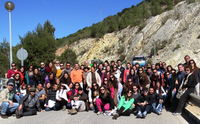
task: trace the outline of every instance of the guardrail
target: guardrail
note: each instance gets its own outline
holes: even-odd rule
[[[188,101],[189,103],[185,109],[187,114],[192,118],[198,123],[200,123],[200,96],[194,95],[196,94],[191,93],[189,96]]]
[[[2,91],[6,86],[6,84],[8,80],[8,78],[0,78],[0,91]]]

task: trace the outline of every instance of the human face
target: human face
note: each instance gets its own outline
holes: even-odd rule
[[[190,68],[186,68],[186,74],[189,74],[190,72]]]
[[[16,68],[16,65],[14,63],[11,65],[13,70],[17,69]]]
[[[139,66],[138,62],[135,66],[136,66],[137,69]]]
[[[168,79],[170,76],[170,75],[167,71],[166,75]]]
[[[31,96],[34,96],[35,94],[35,92],[30,92]]]
[[[91,69],[91,73],[92,71],[94,74],[95,70],[93,66]]]
[[[178,69],[181,73],[184,69],[183,65],[179,65],[178,68]]]
[[[78,70],[79,69],[79,65],[77,64],[75,64],[75,69]]]
[[[130,97],[132,95],[132,91],[130,91],[126,94]]]
[[[26,85],[22,85],[24,86],[21,88],[26,89]]]
[[[58,77],[56,80],[56,84],[60,84],[60,79]]]
[[[153,73],[155,76],[158,75],[157,72],[157,70],[153,70]]]
[[[129,85],[132,85],[133,83],[131,79],[128,80]]]
[[[104,62],[104,66],[107,67],[108,65],[108,63],[106,62]]]
[[[106,70],[109,72],[110,70],[110,66],[107,66]]]
[[[161,67],[158,65],[156,65],[156,69],[159,69]]]
[[[97,89],[97,85],[95,84],[93,84],[94,89]]]
[[[131,70],[131,75],[134,75],[135,73],[135,72],[132,68]]]
[[[58,88],[58,85],[54,85],[53,88],[55,90],[59,89]]]
[[[114,76],[112,75],[111,74],[110,78],[113,82],[114,79]]]
[[[53,77],[53,72],[50,76],[50,79],[54,78]]]
[[[10,92],[13,88],[13,85],[7,85],[7,87],[9,90]]]
[[[145,94],[143,95],[147,96],[148,95],[148,91],[146,90],[142,92]]]
[[[121,66],[121,61],[119,61],[117,62],[118,66]]]
[[[60,88],[63,89],[64,87],[62,84]]]
[[[20,69],[20,72],[24,72],[24,68],[22,66]]]
[[[31,86],[29,85],[27,87],[29,91],[31,88]]]
[[[115,71],[117,70],[117,66],[115,64],[113,67],[114,72]]]
[[[133,69],[136,70],[136,66],[133,66]]]
[[[60,68],[61,70],[64,69],[64,65],[62,64],[60,64]]]
[[[158,81],[156,84],[157,87],[160,87],[160,83]]]
[[[60,62],[58,61],[56,61],[56,66],[59,66]]]
[[[34,69],[34,73],[37,74],[38,74],[38,69]]]
[[[44,68],[45,64],[43,62],[39,64],[41,65],[41,68]]]
[[[155,65],[153,63],[152,68],[153,69],[155,69]]]
[[[188,56],[185,57],[185,62],[189,63],[188,62],[190,61],[190,57]]]
[[[133,90],[136,94],[138,88],[135,86],[133,86]]]
[[[64,74],[65,79],[67,79],[68,78],[68,74]]]
[[[161,64],[163,65],[163,68],[166,68],[166,63]]]
[[[99,69],[103,70],[101,69],[103,69],[103,65],[101,63],[99,66]]]
[[[49,67],[52,68],[53,66],[53,64],[51,63],[49,63]]]
[[[47,88],[50,88],[51,87],[50,83],[47,83]]]
[[[83,93],[83,90],[79,90],[78,93],[81,94]]]
[[[70,90],[73,86],[73,84],[71,82],[68,87],[69,87]]]
[[[189,65],[193,68],[194,68],[194,61],[190,61]]]
[[[138,70],[140,74],[143,72],[142,68],[141,68]]]
[[[106,78],[104,78],[104,83],[107,84],[108,83],[108,79]]]
[[[79,88],[79,84],[75,84],[75,89],[78,89]]]
[[[85,61],[85,66],[89,66],[89,62],[87,61]]]
[[[66,69],[70,69],[71,64],[70,66],[69,62],[67,65],[66,63]]]
[[[154,90],[153,88],[150,88],[149,92],[151,93],[149,94],[153,94]]]
[[[18,74],[16,74],[15,77],[16,80],[18,80],[20,75]]]
[[[147,64],[147,67],[151,67],[151,64]]]
[[[169,65],[167,69],[169,71],[171,71],[172,69]]]
[[[30,66],[29,69],[29,71],[33,71],[33,66]]]
[[[101,93],[105,93],[105,89],[103,87],[101,88],[100,89]]]
[[[148,73],[150,74],[152,72],[151,69],[148,69],[147,72]]]
[[[130,69],[130,64],[127,64],[127,68]]]
[[[37,87],[37,88],[39,91],[42,90],[42,84],[39,84]]]

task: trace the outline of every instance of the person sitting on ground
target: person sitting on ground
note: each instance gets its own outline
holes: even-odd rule
[[[139,99],[141,95],[138,91],[138,89],[136,85],[133,85],[133,94],[134,102],[132,106],[133,111],[136,112],[137,112],[136,109],[137,104],[138,100]]]
[[[49,111],[53,109],[56,110],[55,104],[56,102],[56,93],[58,89],[58,85],[56,83],[55,85],[54,83],[53,88],[54,89],[50,90],[49,91],[47,94],[46,104],[45,107],[45,111]]]
[[[26,86],[28,85],[24,84],[20,86],[20,91],[23,96],[27,95],[26,94]]]
[[[2,119],[3,118],[8,118],[8,116],[7,115],[14,112],[18,107],[19,105],[18,103],[14,103],[13,101],[14,93],[13,91],[14,81],[15,80],[12,79],[8,80],[7,84],[7,88],[3,90],[2,90],[0,94],[1,94],[1,98],[0,102],[1,106],[2,109],[0,113]]]
[[[141,117],[145,118],[147,115],[148,112],[149,114],[151,107],[151,103],[148,102],[150,102],[150,98],[148,92],[148,88],[144,88],[143,91],[143,93],[138,100],[137,105],[137,112],[138,110],[137,117],[139,118],[143,118]]]
[[[95,108],[95,112],[98,112],[98,108],[96,104],[96,99],[100,98],[99,97],[99,85],[97,83],[93,83],[92,86],[91,91],[88,95],[90,106],[89,106],[91,110],[94,110]]]
[[[156,83],[156,87],[155,85],[154,90],[156,93],[161,95],[163,99],[163,102],[164,104],[167,97],[167,94],[164,88],[162,87],[160,82],[158,80]],[[165,108],[165,107],[164,106],[164,108]]]
[[[77,114],[77,112],[85,111],[86,109],[88,112],[88,104],[87,102],[88,98],[87,93],[86,95],[83,91],[83,89],[84,88],[80,87],[78,89],[78,94],[74,95],[70,97],[71,101],[71,103],[72,109],[68,111],[71,115]]]
[[[159,93],[154,92],[154,88],[152,87],[150,87],[149,93],[150,101],[147,103],[152,104],[153,109],[156,114],[161,115],[162,113],[162,107],[163,99],[161,94]]]
[[[45,99],[45,90],[42,89],[42,84],[41,83],[37,85],[37,88],[35,94],[38,95],[41,108],[44,109],[44,105],[46,97]],[[47,86],[47,85],[46,84],[46,86]]]
[[[20,92],[20,80],[21,82],[20,74],[19,73],[15,73],[13,77],[14,81],[13,92],[15,93],[14,97],[17,102],[19,103],[21,97],[22,99],[23,96]]]
[[[47,93],[48,93],[50,89],[52,89],[50,82],[48,82],[43,89],[45,92],[45,100],[47,97]]]
[[[100,88],[100,92],[99,97],[100,98],[96,99],[96,105],[98,106],[99,112],[98,110],[97,115],[99,115],[103,113],[103,111],[101,107],[103,106],[104,110],[105,112],[105,110],[109,110],[114,109],[114,102],[112,98],[110,93],[105,87],[101,86]]]
[[[111,119],[116,119],[120,116],[122,115],[125,116],[130,116],[130,115],[132,111],[131,112],[133,101],[134,103],[133,93],[132,95],[132,90],[129,90],[126,95],[123,95],[120,100],[119,104],[117,108],[117,113],[113,115],[113,118]]]
[[[59,90],[57,90],[56,95],[56,101],[57,99],[56,103],[55,108],[56,106],[56,110],[58,110],[62,108],[63,112],[64,111],[66,110],[66,106],[68,102],[67,93],[67,92],[71,91],[70,90],[67,84],[61,84],[61,88],[60,86]]]
[[[33,87],[28,91],[31,92],[25,95],[25,96],[20,99],[20,102],[18,110],[16,110],[16,118],[19,118],[23,116],[27,116],[36,115],[37,113],[37,109],[40,113],[41,111],[41,109],[38,95],[35,94],[36,89]]]
[[[72,93],[73,83],[71,82],[68,86],[70,90],[70,91],[67,92],[67,96],[68,100],[67,107],[69,109],[71,109],[71,102],[70,98]]]

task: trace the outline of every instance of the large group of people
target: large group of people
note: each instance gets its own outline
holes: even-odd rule
[[[93,111],[98,115],[102,114],[110,116],[114,119],[116,119],[121,116],[130,116],[131,113],[135,114],[137,118],[145,118],[149,113],[153,112],[161,116],[163,109],[168,109],[175,115],[180,115],[187,101],[187,99],[190,93],[194,93],[199,96],[200,69],[196,65],[195,61],[186,54],[184,64],[178,64],[178,71],[174,69],[171,65],[167,65],[165,62],[161,62],[154,64],[147,63],[146,66],[140,66],[139,62],[134,65],[128,62],[119,60],[110,62],[106,61],[102,61],[90,63],[87,60],[81,67],[77,62],[72,69],[71,62],[66,62],[66,66],[64,68],[64,63],[57,61],[55,63],[51,62],[47,65],[42,61],[39,68],[30,65],[26,72],[24,66],[17,69],[15,63],[12,63],[12,69],[8,70],[7,77],[9,79],[7,83],[7,88],[1,91],[1,99],[0,104],[2,109],[0,113],[2,118],[8,118],[11,114],[15,113],[17,119],[26,116],[36,115],[37,112],[65,110],[68,109],[68,113],[72,115],[82,111]],[[122,67],[122,63],[126,63],[126,67]]]

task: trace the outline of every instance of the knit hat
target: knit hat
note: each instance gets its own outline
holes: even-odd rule
[[[14,87],[14,81],[15,80],[12,79],[8,80],[7,85],[8,86],[9,85],[13,85]]]

